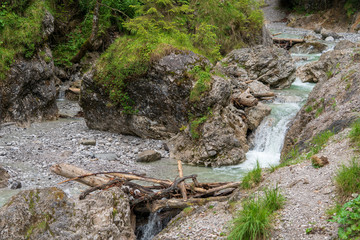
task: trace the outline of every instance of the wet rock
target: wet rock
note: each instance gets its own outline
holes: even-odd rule
[[[339,38],[339,35],[335,32],[328,30],[324,28],[322,28],[320,34],[323,36],[321,37],[327,41],[334,41],[334,40]],[[326,40],[327,39],[329,40]]]
[[[5,169],[1,167],[1,164],[0,167],[0,188],[4,188],[8,186],[8,180],[10,179],[10,175],[8,173]]]
[[[332,42],[336,40],[331,36],[328,37],[327,38],[326,36],[325,41],[329,41]]]
[[[250,130],[256,130],[256,129],[260,124],[265,117],[271,113],[271,108],[268,106],[260,102],[255,106],[246,110],[246,115],[248,126]]]
[[[44,188],[46,189],[28,190],[19,193],[0,209],[0,224],[1,234],[0,239],[80,239],[117,239],[122,240],[135,238],[130,221],[130,209],[127,197],[119,188],[112,188],[108,190],[94,193],[82,201],[69,199],[62,190],[55,188]]]
[[[161,154],[159,152],[152,150],[147,150],[137,155],[136,160],[138,162],[151,162],[156,161],[161,159]]]
[[[237,66],[238,69],[241,68],[245,69],[250,80],[257,80],[269,85],[274,88],[282,89],[290,86],[293,81],[295,81],[295,66],[289,53],[285,49],[265,47],[263,46],[257,46],[253,48],[246,48],[234,50],[227,55],[218,65],[219,69],[222,66]],[[226,74],[229,71],[225,71]]]
[[[130,99],[134,101],[133,108],[139,111],[135,114],[127,114],[123,113],[121,107],[109,104],[111,102],[108,97],[94,80],[94,70],[85,75],[82,84],[82,95],[80,103],[84,111],[86,122],[89,128],[110,131],[124,134],[135,135],[140,137],[158,139],[167,138],[177,133],[181,127],[188,121],[188,112],[191,106],[188,100],[190,93],[195,81],[189,78],[187,74],[194,66],[204,66],[209,64],[208,60],[196,54],[189,51],[175,51],[154,62],[145,76],[140,77],[133,79],[127,83],[127,91]]]
[[[22,186],[21,182],[16,180],[9,180],[10,185],[10,189],[20,189]]]
[[[289,53],[304,54],[311,54],[322,53],[327,47],[327,45],[323,43],[317,42],[307,42],[305,43],[297,44],[292,47],[289,51],[291,52]]]
[[[358,119],[358,112],[360,112],[360,56],[356,49],[338,50],[324,53],[318,62],[305,65],[303,69],[303,76],[310,79],[314,79],[318,82],[310,94],[306,103],[297,114],[295,118],[291,123],[285,138],[284,145],[282,152],[282,159],[286,158],[287,154],[294,148],[303,151],[310,148],[310,142],[314,137],[327,131],[331,131],[336,133],[351,125],[352,122]],[[312,74],[317,71],[317,75]]]

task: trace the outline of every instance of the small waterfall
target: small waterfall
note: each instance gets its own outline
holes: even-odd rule
[[[59,89],[58,96],[57,100],[60,101],[64,101],[65,99],[65,94],[66,88],[64,86],[60,86]]]

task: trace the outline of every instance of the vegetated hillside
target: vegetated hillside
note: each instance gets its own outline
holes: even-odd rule
[[[314,11],[325,10],[331,8],[343,7],[349,14],[352,14],[359,10],[360,10],[360,2],[357,0],[319,0],[315,1],[311,0],[281,0],[281,4],[282,6],[300,11],[304,11],[308,13],[313,13]]]

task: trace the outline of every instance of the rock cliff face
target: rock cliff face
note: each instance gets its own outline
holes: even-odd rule
[[[51,239],[117,239],[122,240],[135,239],[130,220],[130,209],[127,197],[121,190],[114,188],[96,193],[89,196],[85,200],[79,201],[74,201],[68,198],[62,190],[55,188],[48,188],[40,190],[29,190],[21,192],[15,196],[5,205],[0,210],[0,218],[1,240],[14,239],[38,239],[40,240]]]
[[[246,48],[234,50],[225,57],[220,63],[225,67],[232,66],[245,69],[249,77],[249,80],[258,80],[274,88],[282,89],[290,86],[293,81],[295,81],[295,74],[296,68],[289,53],[285,49],[268,47],[260,46],[252,48]]]
[[[246,49],[236,50],[232,52],[214,68],[209,70],[210,63],[202,57],[191,52],[176,51],[164,56],[154,63],[146,74],[127,82],[126,90],[137,112],[131,115],[122,113],[121,108],[112,104],[102,87],[94,80],[95,70],[91,71],[83,78],[81,102],[84,112],[87,125],[91,128],[139,136],[146,138],[172,138],[169,142],[171,157],[196,165],[217,166],[235,164],[245,160],[245,154],[249,148],[247,138],[259,125],[264,117],[270,113],[270,108],[258,101],[272,98],[274,94],[270,90],[264,83],[277,88],[283,88],[289,86],[294,80],[295,67],[290,56],[286,51],[281,49],[259,46],[252,49]],[[195,98],[193,93],[198,91],[200,85],[202,89]],[[194,73],[195,66],[202,71]]]
[[[113,106],[104,91],[94,80],[94,71],[90,72],[84,76],[82,87],[82,93],[80,103],[84,111],[86,122],[89,128],[115,132],[125,134],[134,135],[145,138],[153,138],[155,139],[166,138],[178,132],[181,126],[187,122],[190,107],[188,99],[192,88],[195,82],[187,76],[187,72],[196,66],[204,67],[209,64],[208,60],[200,56],[188,51],[176,52],[163,57],[152,66],[146,75],[127,82],[127,91],[130,97],[134,102],[134,109],[139,111],[135,114],[123,114],[121,110],[118,106]]]
[[[346,50],[337,50],[325,53],[318,62],[307,64],[303,69],[303,74],[306,79],[310,79],[317,84],[310,94],[306,103],[301,109],[296,116],[287,132],[282,153],[282,159],[292,148],[297,148],[301,151],[309,147],[309,142],[314,136],[327,130],[332,131],[336,133],[349,126],[355,120],[359,118],[360,106],[360,60],[359,49],[354,48]]]
[[[18,58],[12,66],[8,73],[7,77],[4,81],[0,81],[0,122],[14,121],[22,124],[26,124],[33,121],[38,121],[55,118],[57,114],[55,81],[53,72],[54,66],[50,49],[45,44],[41,49],[37,49],[36,54],[30,59]],[[54,29],[54,19],[50,13],[46,13],[43,22],[43,37],[45,41]]]

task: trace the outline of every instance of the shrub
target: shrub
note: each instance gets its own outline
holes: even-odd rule
[[[337,215],[333,218],[332,222],[337,222],[341,225],[338,231],[338,234],[340,239],[359,239],[360,235],[360,196],[357,197],[357,198],[345,203]]]
[[[342,165],[335,178],[336,186],[339,193],[342,198],[344,199],[348,197],[353,193],[359,193],[360,191],[360,163],[358,159],[355,158],[354,157],[348,166],[344,165]]]
[[[257,185],[261,182],[262,172],[262,170],[258,161],[257,162],[255,168],[247,173],[243,178],[240,186],[244,189],[249,189],[256,186]]]
[[[264,239],[268,237],[270,233],[271,225],[271,216],[273,212],[279,209],[283,206],[285,199],[279,191],[277,187],[275,189],[269,190],[265,190],[265,196],[256,199],[252,199],[244,201],[243,205],[243,209],[236,214],[238,215],[233,221],[233,226],[228,238],[232,240],[247,239]]]

